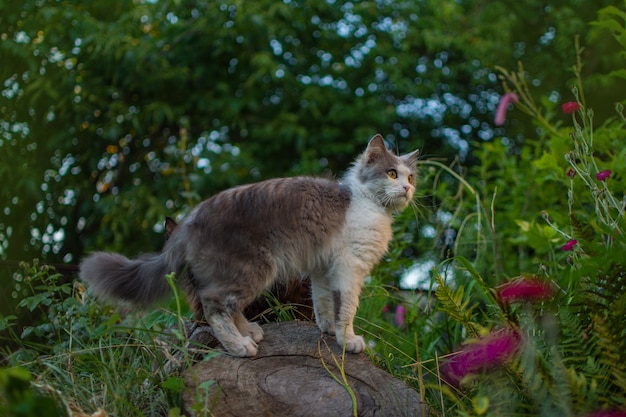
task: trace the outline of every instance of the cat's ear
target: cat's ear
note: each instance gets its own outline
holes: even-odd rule
[[[166,217],[165,221],[165,225],[166,239],[169,239],[178,225],[177,224],[175,220],[169,217]]]
[[[414,166],[416,165],[420,155],[419,149],[412,152],[401,156],[399,157],[404,161],[410,166]]]
[[[368,162],[372,162],[376,160],[381,156],[388,152],[385,145],[383,138],[380,134],[377,134],[371,138],[368,144],[367,148],[365,152],[366,158]]]

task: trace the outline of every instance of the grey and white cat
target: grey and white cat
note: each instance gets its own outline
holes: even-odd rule
[[[160,254],[146,254],[133,261],[116,253],[96,252],[84,259],[80,268],[80,276],[97,296],[116,301],[125,301],[144,307],[167,295],[171,290],[163,276],[174,271],[190,299],[201,301],[204,317],[228,353],[242,357],[255,356],[264,332],[259,325],[247,321],[241,311],[275,281],[308,274],[312,281],[312,294],[316,321],[321,331],[336,335],[337,342],[349,352],[359,353],[365,349],[364,339],[354,333],[353,324],[364,279],[385,253],[392,236],[393,215],[407,207],[414,196],[418,150],[400,157],[387,150],[381,135],[376,135],[341,180],[306,177],[280,178],[228,189],[202,202],[177,226]]]

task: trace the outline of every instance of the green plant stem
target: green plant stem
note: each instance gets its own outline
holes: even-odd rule
[[[480,241],[480,235],[482,227],[482,220],[480,199],[480,195],[472,185],[460,175],[449,167],[437,161],[431,160],[418,160],[418,165],[428,165],[436,167],[441,169],[445,171],[451,175],[471,193],[475,198],[475,202],[477,221],[477,241]],[[479,258],[479,251],[477,247],[476,253],[476,257]],[[468,219],[466,218],[463,223]],[[460,229],[459,234],[460,236]]]
[[[332,372],[324,360],[321,348],[321,342],[318,342],[318,350],[323,368],[328,372],[334,380],[346,390],[352,401],[352,417],[358,417],[358,405],[356,395],[350,386],[345,371],[345,344],[343,345],[341,359],[341,364],[337,359],[328,346],[325,340],[324,341],[327,349],[331,354],[334,363],[340,373],[341,378],[337,376],[334,372]]]

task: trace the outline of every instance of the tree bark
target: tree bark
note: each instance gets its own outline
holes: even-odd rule
[[[418,393],[399,380],[374,365],[365,354],[343,354],[334,337],[321,334],[313,323],[301,321],[264,324],[265,338],[260,342],[257,356],[252,358],[241,358],[229,356],[225,353],[196,364],[184,374],[186,389],[183,395],[185,413],[189,416],[249,417],[260,416],[294,417],[307,416],[408,416],[425,417],[427,413]]]

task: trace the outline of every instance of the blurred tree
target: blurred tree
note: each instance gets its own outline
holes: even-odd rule
[[[469,156],[471,142],[479,143],[504,133],[490,122],[501,91],[492,68],[495,64],[511,67],[522,58],[539,87],[562,94],[571,76],[567,71],[574,61],[573,39],[576,34],[585,35],[597,9],[612,2],[591,0],[568,1],[404,0],[377,0],[368,2],[292,0],[224,1],[180,0],[145,1],[137,0],[100,1],[10,0],[0,4],[0,179],[0,255],[3,260],[1,283],[14,271],[12,261],[41,257],[56,263],[77,263],[85,250],[108,249],[131,254],[158,249],[162,245],[161,226],[165,216],[186,212],[194,203],[226,187],[274,176],[344,170],[374,132],[383,132],[391,145],[404,152],[419,146],[425,155],[448,158]],[[590,60],[599,66],[615,65],[612,60]],[[517,125],[522,136],[524,118]]]

